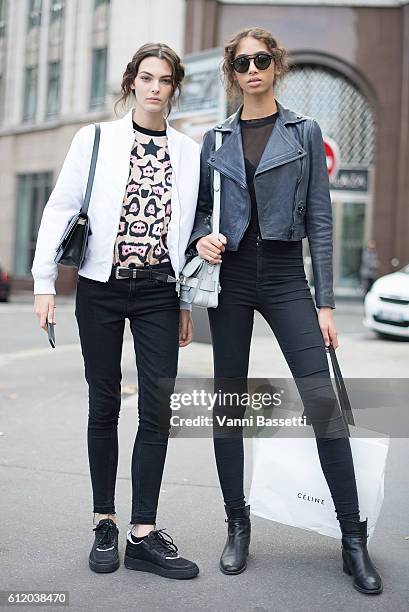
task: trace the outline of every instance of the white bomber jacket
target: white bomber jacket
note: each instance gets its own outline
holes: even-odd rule
[[[120,120],[101,122],[101,134],[95,176],[88,210],[91,232],[89,236],[85,259],[79,271],[79,275],[107,283],[112,269],[114,244],[117,236],[125,191],[129,173],[130,156],[135,137],[132,123],[133,113],[132,109]],[[54,261],[57,247],[69,221],[81,208],[86,189],[95,131],[93,123],[81,128],[75,133],[56,183],[44,209],[38,234],[34,259],[31,270],[34,280],[34,294],[55,294],[55,283],[58,273],[58,266]],[[167,243],[171,262],[177,279],[185,261],[185,251],[193,228],[198,194],[200,171],[200,147],[194,140],[171,127],[166,119],[169,155],[172,168],[171,217],[168,228]],[[190,305],[180,300],[180,308],[191,309]]]

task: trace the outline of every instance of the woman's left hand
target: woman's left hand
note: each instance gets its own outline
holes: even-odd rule
[[[182,309],[180,310],[179,329],[179,347],[184,347],[188,345],[192,341],[193,337],[193,323],[190,310]]]
[[[318,314],[318,319],[320,327],[323,337],[326,348],[331,344],[335,350],[339,346],[337,338],[337,332],[334,321],[333,316],[333,309],[330,307],[320,307]]]

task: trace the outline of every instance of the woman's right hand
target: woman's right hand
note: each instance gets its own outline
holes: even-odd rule
[[[39,320],[40,327],[47,332],[47,320],[51,323],[55,323],[54,315],[55,305],[55,298],[54,294],[36,294],[34,302],[34,311]]]
[[[212,233],[199,239],[196,244],[196,248],[200,256],[204,259],[214,264],[222,262],[221,253],[225,251],[225,245],[227,241],[226,237],[220,233],[218,240]]]

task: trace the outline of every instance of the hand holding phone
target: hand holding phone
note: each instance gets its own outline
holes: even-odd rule
[[[50,344],[52,348],[55,348],[55,335],[54,328],[55,324],[54,313],[56,307],[54,294],[35,294],[34,305],[34,311],[39,321],[41,329],[47,332]]]

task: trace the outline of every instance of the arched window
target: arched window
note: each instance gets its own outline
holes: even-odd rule
[[[334,285],[338,292],[355,290],[359,292],[360,280],[360,266],[363,247],[367,239],[371,237],[372,209],[373,196],[372,191],[374,167],[375,139],[375,125],[374,112],[367,98],[355,83],[341,73],[328,67],[314,64],[297,64],[291,68],[275,92],[276,98],[285,106],[297,112],[313,117],[320,125],[324,138],[328,137],[337,143],[340,158],[338,174],[330,180],[334,227]],[[306,243],[307,271],[312,281],[310,265],[308,266],[308,246]]]
[[[314,117],[320,125],[323,133],[336,141],[340,150],[341,164],[346,165],[362,166],[368,168],[373,165],[375,136],[374,113],[367,100],[357,86],[344,76],[337,72],[328,68],[315,65],[300,65],[292,68],[284,78],[282,83],[277,91],[277,98],[286,106],[298,112]]]

